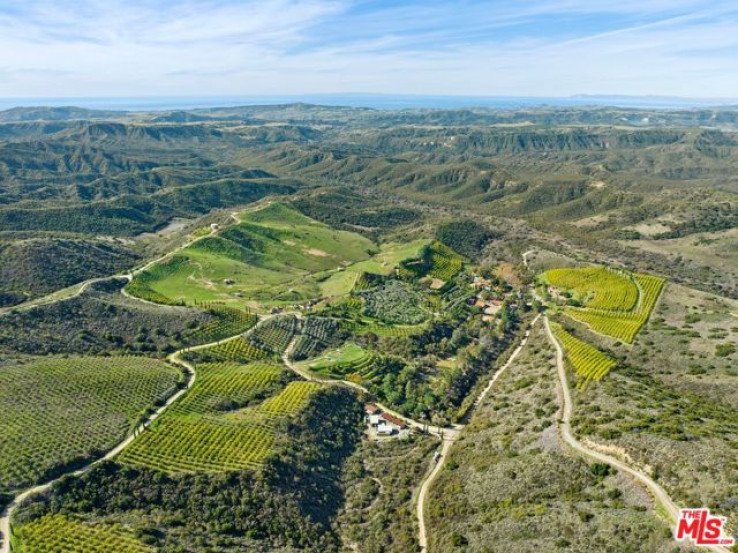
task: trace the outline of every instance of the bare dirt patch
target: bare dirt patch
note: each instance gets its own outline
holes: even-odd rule
[[[514,286],[518,287],[522,285],[522,282],[520,276],[512,264],[508,263],[502,263],[496,268],[495,274],[497,277],[502,279],[506,282]]]
[[[309,249],[305,251],[310,255],[312,255],[318,257],[329,257],[332,255],[322,250],[314,248]]]
[[[584,218],[570,223],[570,224],[579,228],[587,228],[596,226],[599,224],[608,220],[609,216],[605,214],[595,215],[597,216],[588,217]]]

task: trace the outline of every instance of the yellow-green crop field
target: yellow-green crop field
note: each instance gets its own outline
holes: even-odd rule
[[[22,527],[20,534],[20,553],[153,553],[154,549],[150,548],[120,529],[109,525],[94,525],[79,521],[60,515],[47,515]]]
[[[120,455],[119,460],[126,464],[150,467],[166,472],[219,472],[259,467],[272,450],[277,426],[282,419],[296,414],[306,406],[312,394],[320,388],[319,384],[301,381],[282,386],[284,367],[277,364],[260,362],[247,364],[231,363],[204,363],[197,366],[197,379],[192,388],[180,402],[173,406],[148,430]]]
[[[568,268],[552,269],[543,274],[545,280],[554,287],[571,291],[577,296],[584,299],[584,305],[589,308],[594,309],[625,311],[630,311],[637,305],[639,293],[638,288],[630,276],[598,266],[572,269]]]
[[[556,338],[561,344],[574,371],[579,378],[576,386],[581,389],[591,381],[600,381],[612,368],[617,365],[616,361],[592,346],[573,336],[556,323],[551,323],[552,330]]]
[[[557,269],[550,270],[542,275],[542,280],[555,287],[572,291],[575,295],[583,299],[584,307],[567,307],[563,312],[569,317],[585,324],[596,332],[631,344],[639,331],[648,320],[661,292],[665,280],[660,277],[635,273],[617,272],[601,267],[587,267],[585,268]]]

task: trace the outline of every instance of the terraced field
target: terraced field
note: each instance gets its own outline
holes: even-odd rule
[[[373,370],[375,358],[374,354],[353,343],[349,343],[340,348],[331,351],[317,358],[299,363],[298,366],[330,378],[342,379],[351,374],[358,374],[365,380],[370,380],[374,375]]]
[[[430,268],[428,275],[439,280],[446,281],[452,278],[461,271],[463,264],[462,258],[454,251],[450,248],[439,242],[434,242],[430,247]]]
[[[267,320],[253,330],[246,338],[251,345],[258,349],[272,353],[280,354],[285,350],[292,339],[299,329],[299,321],[294,315],[286,315]]]
[[[146,466],[166,472],[219,472],[259,467],[263,461],[272,451],[277,426],[284,417],[296,414],[306,406],[312,393],[320,388],[320,384],[305,382],[291,382],[283,388],[286,374],[284,366],[262,362],[247,364],[227,363],[199,364],[197,382],[183,400],[169,409],[162,418],[120,455],[119,460],[125,464]]]
[[[154,549],[145,545],[118,527],[98,524],[94,525],[69,518],[62,515],[46,515],[24,526],[19,537],[21,545],[19,553],[153,553]]]
[[[16,489],[52,477],[60,467],[94,456],[112,447],[123,438],[144,412],[167,393],[173,392],[180,377],[176,370],[162,362],[140,357],[76,358],[47,359],[3,367],[0,371],[0,408],[3,418],[3,431],[0,435],[0,491]]]
[[[357,334],[363,334],[372,333],[381,336],[408,336],[420,333],[426,328],[426,324],[408,325],[384,325],[374,322],[367,321],[361,322],[350,320],[343,320],[340,324],[344,330]]]
[[[575,373],[579,377],[577,381],[577,387],[581,389],[587,386],[590,381],[599,381],[613,368],[617,365],[616,361],[592,346],[573,336],[556,323],[551,323],[551,328],[556,338],[560,342]]]
[[[301,334],[298,338],[292,351],[292,355],[293,359],[300,360],[315,356],[326,348],[330,344],[336,341],[336,337],[340,332],[340,327],[338,321],[325,317],[308,317],[302,320]]]
[[[434,241],[423,249],[419,258],[409,262],[403,263],[401,271],[405,276],[416,277],[423,277],[427,276],[433,279],[445,282],[452,278],[461,271],[463,264],[463,259],[453,250],[440,242]]]

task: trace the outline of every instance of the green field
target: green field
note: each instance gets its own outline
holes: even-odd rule
[[[114,526],[98,524],[94,525],[79,521],[60,515],[46,515],[22,527],[19,536],[20,549],[18,553],[154,553],[154,549],[145,545],[118,527]]]
[[[569,317],[585,324],[596,332],[631,344],[639,331],[648,320],[661,292],[665,280],[660,277],[621,271],[617,272],[601,267],[553,269],[542,274],[540,280],[563,291],[567,291],[584,307],[566,307],[563,312]]]
[[[160,303],[192,303],[217,300],[239,303],[246,301],[268,304],[301,300],[318,297],[323,294],[318,277],[330,271],[368,259],[377,248],[369,239],[355,233],[333,229],[309,218],[284,204],[272,203],[260,210],[247,212],[240,216],[240,223],[225,229],[216,236],[207,236],[195,242],[171,258],[136,276],[128,288],[129,292]]]
[[[374,354],[353,343],[349,343],[339,348],[332,350],[317,358],[310,360],[298,363],[298,366],[316,373],[333,378],[339,379],[343,379],[350,374],[356,374],[361,375],[362,379],[369,379],[373,376],[372,369],[375,358]]]
[[[422,254],[424,248],[431,242],[426,239],[419,239],[406,243],[388,243],[381,246],[380,251],[369,259],[355,263],[339,271],[331,273],[329,277],[319,284],[324,297],[344,296],[350,292],[363,273],[369,273],[387,276],[391,275],[394,269],[406,260],[417,258]]]
[[[173,391],[179,378],[178,372],[160,361],[139,357],[118,357],[102,358],[87,357],[63,359],[47,359],[3,367],[0,371],[0,407],[3,417],[3,431],[0,435],[0,490],[10,490],[48,479],[64,466],[91,457],[111,448],[127,434],[147,408],[169,391]]]
[[[306,406],[311,394],[321,386],[307,382],[291,382],[284,388],[286,374],[284,366],[270,363],[259,362],[250,364],[230,363],[202,363],[197,366],[197,380],[183,400],[174,405],[148,430],[119,456],[119,460],[126,464],[149,467],[170,473],[185,472],[219,472],[259,467],[265,458],[271,453],[277,428],[286,417],[296,414]]]

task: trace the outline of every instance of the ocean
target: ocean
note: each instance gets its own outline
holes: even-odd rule
[[[526,108],[547,106],[564,107],[607,106],[630,108],[657,109],[684,109],[731,105],[738,106],[738,99],[698,99],[661,97],[611,96],[531,97],[428,96],[367,94],[315,94],[309,95],[261,96],[193,96],[171,97],[86,97],[0,98],[0,110],[21,106],[74,106],[92,109],[130,111],[164,111],[203,108],[282,104],[299,102],[322,105],[360,107],[383,109],[439,108],[461,108],[482,107],[503,109]]]

